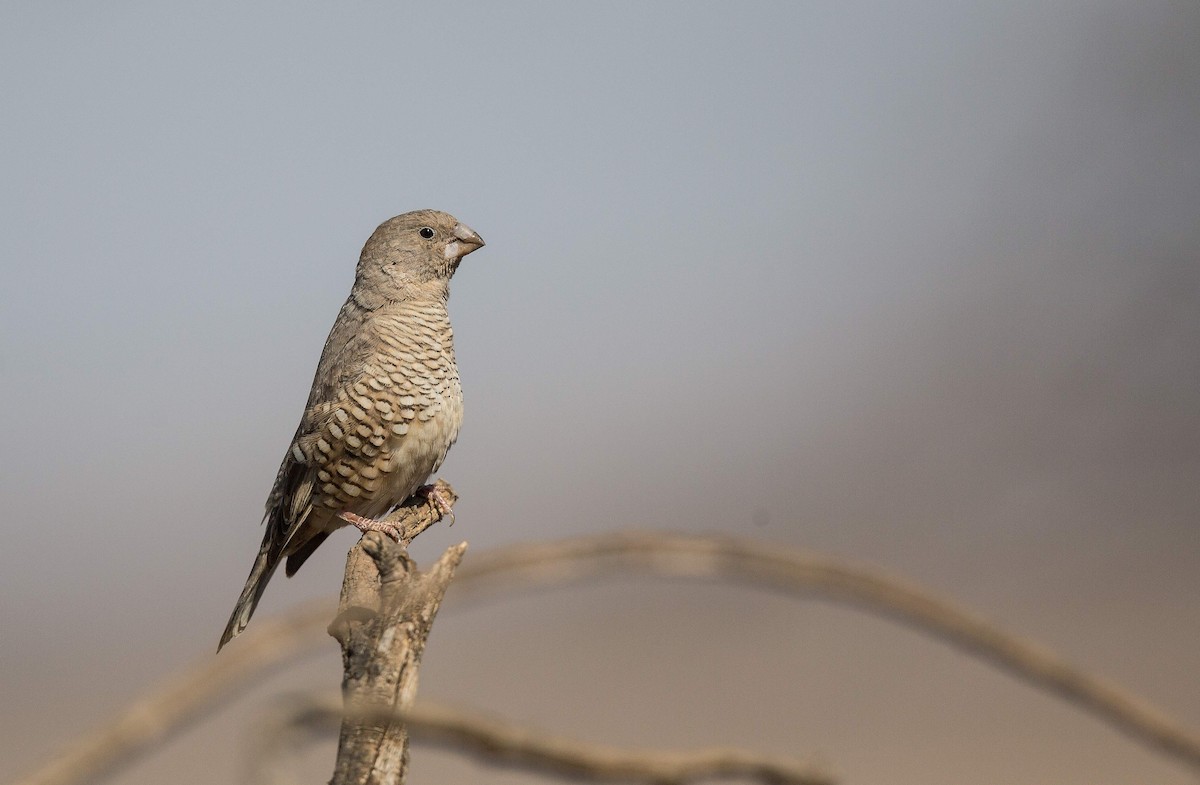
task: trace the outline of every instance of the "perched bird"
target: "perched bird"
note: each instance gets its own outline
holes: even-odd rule
[[[478,234],[446,213],[424,209],[391,218],[378,227],[362,249],[351,293],[340,311],[325,344],[301,421],[280,467],[266,504],[264,537],[252,569],[219,643],[218,650],[246,627],[274,571],[286,556],[286,575],[292,576],[329,534],[347,523],[397,536],[395,527],[379,519],[419,490],[430,492],[423,483],[439,468],[459,432],[462,416],[462,396],[447,308],[449,282],[463,257],[485,244]]]

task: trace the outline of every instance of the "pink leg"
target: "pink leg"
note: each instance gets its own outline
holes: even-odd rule
[[[453,526],[454,520],[454,514],[451,505],[445,497],[437,489],[435,485],[431,484],[419,487],[415,493],[424,495],[440,512],[443,518],[449,517],[449,525]]]
[[[377,531],[398,542],[401,540],[401,533],[399,528],[393,523],[385,521],[365,518],[350,512],[342,512],[337,516],[354,526],[364,533],[371,531]]]

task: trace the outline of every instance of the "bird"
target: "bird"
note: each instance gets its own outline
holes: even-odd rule
[[[463,401],[447,307],[449,283],[464,256],[484,246],[481,236],[446,212],[418,210],[394,217],[380,224],[363,246],[350,293],[338,314],[324,346],[300,423],[285,453],[266,503],[264,536],[253,566],[219,643],[218,651],[245,629],[276,567],[284,560],[286,576],[292,576],[331,532],[348,524],[398,537],[395,526],[380,519],[415,493],[423,492],[448,513],[448,504],[425,482],[441,465],[458,435],[463,415]]]

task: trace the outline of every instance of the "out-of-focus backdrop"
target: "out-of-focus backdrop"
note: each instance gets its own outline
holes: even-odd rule
[[[1136,691],[1195,728],[1200,721],[1200,7],[1193,2],[436,4],[335,5],[122,3],[10,5],[0,28],[1,289],[0,780],[24,773],[176,670],[210,656],[260,540],[260,512],[363,241],[381,220],[419,206],[448,210],[479,231],[489,244],[460,267],[450,300],[468,409],[461,438],[441,473],[462,493],[455,528],[430,530],[414,549],[423,562],[463,537],[474,548],[630,527],[728,533],[830,552],[908,576]],[[741,744],[777,754],[816,755],[849,783],[1192,783],[1190,774],[1077,711],[899,626],[840,607],[699,584],[627,581],[511,600],[439,618],[422,673],[422,695],[473,705],[589,741],[671,747]],[[336,687],[340,665],[333,641],[324,656],[285,672],[112,780],[118,783],[228,783],[245,771],[246,738],[279,692]],[[257,618],[336,591],[352,533],[343,531],[291,581],[276,576]],[[417,750],[413,781],[532,782]],[[331,744],[296,764],[305,783],[328,780]]]

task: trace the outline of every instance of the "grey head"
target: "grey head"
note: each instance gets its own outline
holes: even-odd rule
[[[363,307],[373,310],[389,302],[419,299],[445,299],[448,295],[448,284],[463,256],[483,246],[484,242],[478,234],[450,214],[432,210],[418,210],[391,218],[380,225],[365,244],[358,262],[352,296]]]

